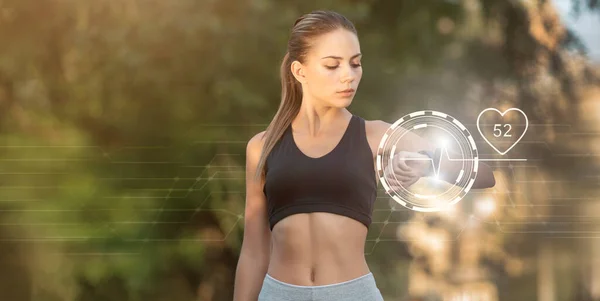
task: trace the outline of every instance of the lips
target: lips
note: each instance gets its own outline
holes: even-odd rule
[[[347,89],[345,90],[337,92],[339,93],[350,93],[356,91],[353,89]]]

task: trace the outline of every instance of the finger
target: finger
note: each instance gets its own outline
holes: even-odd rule
[[[393,171],[397,178],[411,178],[417,176],[417,175],[413,169],[408,170],[408,171],[403,169],[399,167],[394,167]]]
[[[395,177],[397,178],[387,178],[386,181],[387,186],[389,186],[391,190],[392,189],[397,191],[406,187],[406,184],[411,182],[412,180],[413,182],[414,177],[407,177],[401,178]]]
[[[391,174],[390,176],[386,177],[386,181],[389,185],[393,185],[402,182],[407,181],[411,178],[407,177],[399,177],[395,175]]]
[[[390,182],[394,181],[395,182],[405,182],[409,181],[414,177],[410,176],[406,175],[407,176],[396,175],[392,175],[386,179],[388,180],[386,181]]]
[[[394,172],[392,167],[386,167],[388,168],[384,168],[383,177],[386,179],[392,179],[393,177]]]
[[[406,158],[402,157],[397,157],[399,158],[395,160],[395,162],[394,166],[399,168],[405,171],[409,172],[411,171],[411,167],[407,165]]]
[[[395,175],[391,173],[387,173],[389,174],[385,176],[385,181],[387,186],[391,189],[397,191],[403,186],[403,182],[411,180],[410,179],[410,177],[403,177],[399,178]]]
[[[406,159],[406,155],[403,153],[397,153],[392,160],[392,165],[396,167],[396,166],[404,170],[409,171],[410,171],[410,167],[407,164]]]
[[[410,178],[414,176],[414,173],[408,172],[401,169],[395,166],[390,166],[384,170],[384,177],[387,179],[398,179],[407,180],[407,178]]]
[[[396,166],[392,166],[384,169],[384,176],[386,180],[386,183],[389,188],[394,191],[399,191],[408,187],[407,183],[414,183],[416,177],[418,180],[418,175],[414,174],[414,170],[406,171]]]

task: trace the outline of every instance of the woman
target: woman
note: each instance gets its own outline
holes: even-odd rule
[[[266,131],[259,133],[250,139],[247,146],[245,227],[242,249],[237,267],[234,292],[234,301],[257,300],[356,300],[367,301],[383,299],[364,257],[365,242],[377,191],[375,161],[378,144],[390,124],[382,121],[367,121],[347,111],[362,76],[360,48],[356,30],[350,21],[338,13],[327,11],[315,11],[299,18],[293,26],[287,52],[281,65],[282,99],[279,109]],[[429,171],[431,161],[400,161],[394,171],[401,185],[409,186]],[[400,157],[425,157],[434,150],[425,140],[414,134],[408,136],[408,142]],[[489,167],[482,164],[473,188],[490,187],[494,185],[493,175]]]

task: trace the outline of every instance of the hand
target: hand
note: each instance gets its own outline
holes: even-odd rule
[[[417,182],[419,178],[426,176],[431,168],[432,162],[430,158],[423,154],[412,152],[400,151],[394,155],[391,164],[392,168],[386,172],[388,173],[387,178],[393,187],[400,185],[405,188],[410,186]]]

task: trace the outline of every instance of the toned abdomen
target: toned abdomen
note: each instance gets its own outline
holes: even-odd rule
[[[369,273],[369,270],[364,257],[364,250],[367,228],[361,223],[350,218],[334,214],[321,212],[297,214],[288,217],[278,223],[273,229],[272,236],[273,248],[270,259],[268,274],[275,279],[291,284],[307,286],[322,285],[337,283],[353,279]]]

